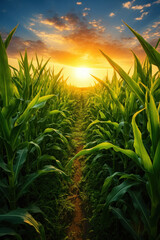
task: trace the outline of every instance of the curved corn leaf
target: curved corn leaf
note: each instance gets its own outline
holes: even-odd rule
[[[98,123],[102,124],[106,124],[114,126],[116,129],[120,126],[119,125],[117,122],[111,122],[110,120],[106,121],[101,121],[97,119],[96,120],[89,124],[89,125],[86,130],[87,131],[94,125],[98,124]]]
[[[51,165],[47,165],[42,169],[37,171],[37,172],[30,174],[26,176],[23,183],[21,183],[17,196],[17,200],[24,194],[33,182],[35,180],[42,175],[50,173],[55,173],[60,175],[64,177],[66,177],[66,174],[61,170]]]
[[[89,149],[85,149],[76,154],[71,160],[67,163],[66,168],[70,168],[72,166],[73,162],[76,158],[84,155],[93,154],[100,151],[101,150],[107,150],[111,148],[113,148],[116,152],[120,152],[124,154],[130,158],[137,164],[140,166],[141,166],[141,164],[140,160],[135,152],[131,151],[133,150],[123,149],[121,148],[108,142],[104,142],[102,143],[101,143],[94,147]]]
[[[0,237],[7,236],[7,235],[14,236],[15,236],[17,240],[22,240],[21,236],[15,232],[15,230],[11,228],[7,227],[0,227]]]
[[[16,30],[18,26],[18,24],[9,34],[4,42],[4,43],[6,50],[10,42],[12,37]]]
[[[1,108],[0,111],[0,132],[2,132],[2,136],[5,140],[9,140],[10,131],[7,120],[5,118],[2,113]]]
[[[155,65],[160,69],[160,53],[146,41],[145,41],[143,37],[134,30],[127,24],[124,21],[124,23],[132,32],[137,38],[142,46],[148,57],[151,63]]]
[[[109,85],[100,79],[96,77],[91,74],[91,76],[95,78],[96,80],[104,86],[106,87],[110,94],[113,100],[116,104],[120,110],[123,115],[125,112],[124,106],[122,105],[118,99],[116,94],[115,93],[109,86]]]
[[[3,106],[5,107],[9,105],[9,102],[11,98],[13,95],[13,90],[11,78],[11,74],[8,63],[8,59],[6,51],[5,46],[2,40],[1,35],[0,36],[0,91],[2,98],[3,102]]]
[[[23,149],[17,151],[17,155],[15,160],[14,171],[15,182],[16,182],[20,171],[23,166],[23,165],[25,162],[27,157],[28,149],[27,147]]]
[[[132,119],[132,124],[134,136],[134,145],[135,151],[139,157],[140,157],[142,161],[141,163],[144,168],[147,172],[152,172],[153,169],[151,160],[144,146],[142,139],[142,135],[136,123],[136,119],[135,121],[137,115],[145,109],[143,109],[134,114],[133,118]]]
[[[67,139],[59,130],[51,128],[46,128],[44,131],[44,133],[56,132],[54,133],[58,134],[65,144],[69,147],[69,144]]]
[[[112,190],[108,195],[106,199],[105,206],[107,209],[111,203],[119,200],[128,190],[129,189],[133,186],[137,185],[139,183],[135,182],[130,182],[126,180],[127,181],[125,181],[119,185],[112,188]]]
[[[157,144],[157,146],[153,161],[153,166],[154,170],[157,174],[158,178],[159,177],[160,169],[160,139]]]
[[[144,105],[145,100],[145,97],[144,93],[141,89],[139,85],[124,71],[121,67],[112,60],[105,54],[100,50],[103,55],[108,61],[112,66],[119,74],[126,83],[127,81],[127,83],[131,89],[137,96]]]
[[[104,182],[102,187],[101,194],[103,195],[104,194],[108,194],[108,190],[111,185],[113,178],[118,175],[122,175],[122,173],[118,172],[113,173],[111,176],[109,176],[107,177]]]
[[[142,199],[140,193],[134,191],[133,193],[133,191],[129,191],[130,196],[131,196],[134,207],[141,213],[140,216],[142,217],[144,224],[145,222],[145,227],[148,232],[150,233],[151,231],[150,216],[148,213],[147,208],[145,205],[145,204]]]
[[[41,91],[41,89],[38,93],[31,102],[30,102],[25,110],[16,121],[15,124],[15,126],[19,125],[25,122],[25,120],[29,117],[31,108],[32,108],[36,105],[38,101],[40,96]]]
[[[111,207],[111,205],[109,209],[112,211],[113,214],[117,216],[117,217],[120,221],[121,223],[130,234],[132,235],[133,239],[138,240],[140,240],[140,238],[138,237],[136,232],[132,226],[130,222],[119,208]]]
[[[32,215],[25,210],[27,209],[18,208],[18,209],[11,211],[5,214],[0,214],[0,221],[7,222],[8,222],[12,224],[23,224],[25,223],[35,228],[35,229],[39,234],[41,231],[40,224],[31,216]]]
[[[65,118],[66,118],[66,116],[64,112],[56,109],[51,111],[50,110],[49,115],[53,115],[60,114]]]
[[[131,52],[133,53],[137,66],[137,72],[139,76],[140,77],[142,82],[145,84],[146,82],[146,77],[143,71],[143,69],[140,62],[138,58],[133,51]]]
[[[154,156],[157,146],[157,144],[160,138],[160,128],[159,113],[156,107],[156,105],[153,97],[152,94],[147,93],[149,94],[147,95],[146,95],[148,99],[146,99],[146,107],[148,118],[148,126],[147,124],[148,129],[152,143],[153,156]]]

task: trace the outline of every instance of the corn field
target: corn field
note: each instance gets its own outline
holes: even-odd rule
[[[18,70],[8,64],[7,48],[16,29],[12,30],[4,42],[0,36],[0,239],[12,239],[68,239],[67,234],[68,219],[74,214],[74,207],[68,198],[70,185],[74,184],[70,178],[74,171],[72,167],[76,158],[83,156],[83,174],[80,184],[80,190],[83,196],[86,214],[89,224],[87,239],[93,240],[108,239],[160,240],[160,121],[159,117],[160,111],[160,54],[157,50],[159,42],[154,47],[144,40],[143,37],[126,24],[141,45],[147,55],[143,64],[133,52],[134,64],[133,74],[127,73],[105,53],[101,51],[102,54],[114,69],[114,73],[111,82],[107,77],[103,80],[93,76],[97,83],[94,87],[83,92],[67,85],[67,79],[64,79],[62,70],[56,74],[54,69],[47,68],[47,63],[36,56],[36,64],[28,61],[27,50],[24,55],[20,54],[19,66]],[[84,136],[84,148],[76,154],[73,134],[75,136],[74,127],[79,118],[82,122],[81,126]],[[157,71],[153,74],[152,66],[156,66]]]

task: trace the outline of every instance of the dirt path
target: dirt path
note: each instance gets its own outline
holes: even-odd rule
[[[80,195],[79,183],[80,183],[82,175],[82,171],[81,160],[82,159],[78,158],[74,161],[73,169],[74,167],[74,174],[72,179],[73,183],[71,187],[70,188],[70,194],[69,198],[73,204],[75,209],[73,218],[70,225],[69,224],[68,233],[68,240],[83,240],[87,239],[85,235],[86,235],[86,229],[87,223],[84,215],[83,206],[83,202]],[[78,118],[78,119],[75,126],[74,133],[74,139],[76,147],[76,149],[75,154],[81,150],[83,149],[83,143],[84,139],[82,127],[83,117],[82,118],[83,112],[82,114],[83,109],[81,108],[79,115],[81,115],[81,118]]]

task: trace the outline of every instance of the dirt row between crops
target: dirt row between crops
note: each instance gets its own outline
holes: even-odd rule
[[[68,234],[68,240],[90,240],[87,238],[88,226],[88,222],[86,217],[85,214],[83,203],[83,201],[81,197],[80,187],[80,183],[82,178],[82,161],[85,161],[81,158],[77,158],[74,162],[73,166],[74,172],[72,179],[72,184],[70,188],[70,196],[68,196],[74,206],[74,212],[73,217],[70,224],[69,223]],[[84,139],[82,127],[82,117],[81,119],[77,118],[80,119],[76,122],[74,132],[74,139],[76,147],[75,155],[78,152],[83,149],[83,143]]]

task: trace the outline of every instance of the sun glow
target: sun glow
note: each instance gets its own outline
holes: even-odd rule
[[[75,72],[76,76],[78,79],[82,79],[83,80],[88,78],[90,73],[89,70],[89,68],[81,67],[77,68],[75,68]]]
[[[87,86],[91,84],[89,82],[91,81],[89,80],[90,78],[90,74],[91,72],[89,68],[83,67],[77,67],[75,68],[74,69],[74,76],[77,82],[77,85],[82,86]]]

